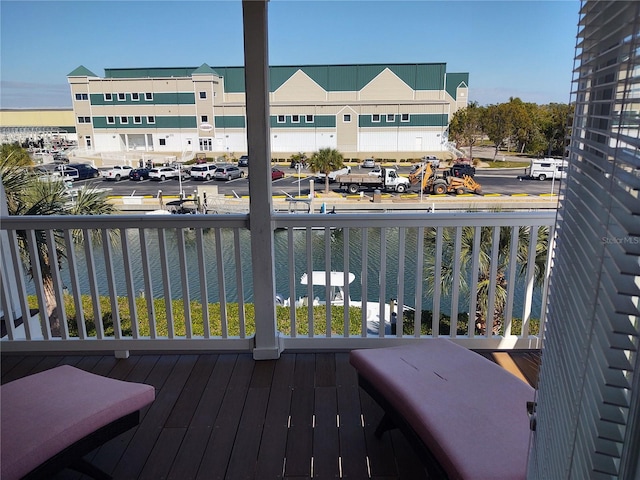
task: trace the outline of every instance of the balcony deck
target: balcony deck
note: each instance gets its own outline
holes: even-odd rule
[[[231,354],[153,354],[137,355],[124,359],[98,355],[1,355],[2,383],[63,364],[69,364],[94,373],[124,380],[148,383],[156,387],[156,400],[142,415],[140,425],[91,453],[88,459],[118,479],[260,479],[277,478],[292,479],[325,478],[423,479],[427,478],[412,448],[397,430],[386,434],[379,440],[372,434],[383,413],[369,396],[358,388],[355,370],[349,365],[347,352],[298,353],[284,352],[278,360],[254,361],[250,353]],[[540,350],[513,350],[497,352],[484,350],[477,352],[522,375],[525,380],[536,387]],[[81,478],[74,472],[66,470],[55,476],[56,480]]]

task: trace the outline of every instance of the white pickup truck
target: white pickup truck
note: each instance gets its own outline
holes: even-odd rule
[[[126,165],[115,165],[109,169],[101,171],[101,175],[104,180],[111,180],[118,181],[124,178],[128,179],[129,174],[133,167]]]

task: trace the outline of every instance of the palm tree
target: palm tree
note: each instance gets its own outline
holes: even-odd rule
[[[342,168],[344,163],[344,157],[338,150],[330,148],[324,148],[313,154],[309,161],[309,170],[313,173],[323,173],[325,176],[325,193],[329,193],[329,172]]]
[[[24,155],[3,149],[0,156],[0,174],[7,201],[7,210],[10,215],[101,215],[110,214],[115,211],[115,207],[106,201],[106,194],[94,188],[80,188],[74,201],[70,201],[66,184],[62,179],[43,181],[30,171],[30,165],[25,165]],[[47,306],[47,315],[51,323],[52,334],[58,334],[60,325],[53,282],[52,267],[66,256],[62,233],[55,230],[53,234],[55,252],[50,252],[44,231],[37,231],[35,236],[36,240],[35,250],[37,251]],[[23,259],[23,263],[32,277],[33,274],[29,257],[26,231],[16,231],[18,245]],[[72,233],[74,242],[81,243],[84,239],[80,231]],[[59,261],[54,263],[54,256]]]
[[[498,333],[503,323],[509,282],[516,280],[509,278],[508,272],[511,260],[511,228],[501,226],[498,237],[494,308],[492,314],[488,310],[492,263],[493,227],[479,227],[480,237],[478,259],[475,322],[476,333],[485,334],[487,329],[487,320],[491,315],[493,335]],[[455,228],[442,228],[441,292],[445,295],[449,293],[456,281],[461,292],[471,295],[469,281],[471,274],[476,227],[462,227],[460,238],[460,250],[459,257],[455,258]],[[546,260],[549,243],[549,228],[545,226],[532,233],[536,242],[533,269],[534,282],[538,286],[542,285],[546,269]],[[515,257],[517,265],[516,277],[523,275],[527,271],[531,231],[531,227],[518,227]],[[426,232],[427,257],[429,258],[426,279],[429,291],[434,292],[436,228]],[[455,278],[454,267],[456,260],[459,264],[459,276]],[[456,319],[451,319],[453,329]]]

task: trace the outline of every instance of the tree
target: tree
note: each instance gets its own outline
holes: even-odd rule
[[[564,154],[566,138],[569,136],[569,123],[573,115],[574,106],[565,104],[552,103],[550,104],[541,106],[540,127],[542,134],[544,135],[547,148],[546,154],[550,157],[554,155],[559,156]]]
[[[495,146],[494,155],[494,161],[498,153],[500,147],[510,135],[513,128],[511,122],[509,112],[506,104],[498,104],[496,105],[490,105],[486,108],[482,117],[482,129]]]
[[[71,201],[64,181],[53,179],[43,181],[31,171],[29,163],[25,165],[25,157],[19,152],[3,148],[0,153],[0,172],[7,199],[8,215],[99,215],[110,214],[115,211],[114,206],[106,201],[106,194],[96,189],[84,187],[79,190],[76,198]],[[54,231],[55,252],[49,251],[44,231],[37,231],[35,249],[38,255],[38,260],[42,274],[44,291],[47,305],[47,312],[53,335],[59,334],[59,319],[53,282],[52,267],[66,256],[61,232]],[[26,231],[17,231],[18,244],[25,266],[32,277],[33,275],[29,258]],[[81,242],[85,240],[80,232],[74,232],[73,236],[74,242]]]
[[[473,147],[484,134],[482,127],[482,119],[484,107],[479,107],[477,102],[470,102],[468,106],[455,112],[449,124],[449,134],[452,139],[461,146],[469,146],[469,158],[473,161],[473,155],[472,151]]]
[[[485,334],[487,327],[487,320],[491,315],[493,335],[498,333],[503,323],[509,282],[516,280],[508,278],[511,255],[511,229],[506,227],[500,228],[498,245],[494,308],[492,316],[488,310],[493,240],[493,227],[480,227],[480,249],[478,259],[475,324],[477,334]],[[458,278],[454,277],[456,228],[443,228],[442,233],[442,260],[440,288],[443,293],[448,294],[456,281],[461,292],[469,293],[472,264],[475,227],[462,227],[460,242],[461,246],[459,260],[460,273]],[[532,265],[535,285],[543,285],[549,238],[549,227],[539,227],[536,240],[534,265]],[[517,276],[522,276],[526,272],[528,263],[528,249],[531,230],[530,227],[519,227],[516,248]],[[426,281],[430,292],[434,292],[435,262],[435,246],[436,228],[427,231],[427,256],[429,260]],[[456,328],[452,323],[452,329]]]
[[[329,172],[342,168],[344,163],[344,157],[338,150],[329,148],[324,148],[313,154],[309,161],[309,170],[313,173],[323,173],[325,176],[325,187],[324,192],[329,194]]]

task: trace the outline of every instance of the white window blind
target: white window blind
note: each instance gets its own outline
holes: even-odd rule
[[[575,106],[569,149],[569,174],[563,188],[556,230],[558,235],[554,255],[537,403],[537,429],[532,435],[532,448],[529,464],[529,479],[639,479],[638,460],[640,449],[640,365],[638,354],[640,320],[640,2],[606,1],[584,1],[580,8],[572,96]]]

